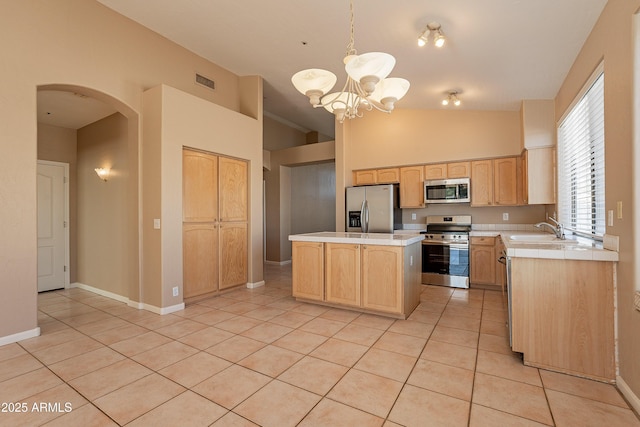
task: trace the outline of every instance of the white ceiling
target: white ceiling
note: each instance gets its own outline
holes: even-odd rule
[[[458,90],[463,103],[460,108],[475,110],[518,110],[521,99],[549,99],[554,98],[576,56],[608,0],[398,0],[355,0],[355,46],[359,53],[382,51],[394,55],[397,61],[391,77],[404,77],[412,83],[409,92],[395,108],[440,109],[442,96],[450,90]],[[270,117],[279,117],[306,130],[317,130],[332,137],[334,133],[333,116],[323,109],[313,109],[306,98],[295,90],[289,79],[295,72],[308,68],[326,68],[338,75],[337,89],[343,86],[346,76],[342,63],[349,37],[349,2],[345,0],[242,0],[238,1],[186,0],[97,0],[103,4],[238,75],[261,75],[264,79],[264,109]],[[426,25],[433,21],[440,22],[449,42],[439,50],[432,46],[417,47],[417,37]]]
[[[79,129],[85,126],[117,112],[114,108],[106,104],[91,97],[77,93],[65,91],[49,90],[40,90],[37,94],[37,122],[72,129]]]

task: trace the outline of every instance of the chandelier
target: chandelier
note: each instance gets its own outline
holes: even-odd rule
[[[364,111],[375,109],[389,114],[394,108],[395,102],[401,99],[408,91],[410,84],[405,78],[387,78],[395,65],[395,58],[390,54],[379,52],[372,52],[358,55],[354,47],[354,15],[353,0],[350,0],[350,39],[343,62],[347,73],[347,80],[341,91],[327,94],[333,87],[337,80],[336,75],[329,71],[320,69],[309,69],[303,70],[293,75],[291,80],[297,90],[308,97],[313,108],[322,107],[334,114],[339,122],[357,117],[362,117]]]

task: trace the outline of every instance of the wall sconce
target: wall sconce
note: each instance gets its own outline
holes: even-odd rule
[[[457,91],[450,91],[448,94],[447,98],[446,98],[442,100],[442,104],[443,106],[447,106],[451,103],[456,106],[456,107],[461,105],[460,99],[456,96],[460,93]]]
[[[106,168],[95,168],[95,171],[98,177],[102,180],[106,182],[108,180],[110,173],[110,169]]]
[[[441,25],[437,22],[433,22],[428,24],[418,38],[418,45],[421,47],[425,46],[428,42],[429,36],[432,35],[434,45],[439,48],[445,45],[446,39],[441,29]]]

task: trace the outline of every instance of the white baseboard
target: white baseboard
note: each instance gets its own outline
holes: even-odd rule
[[[624,382],[623,377],[617,376],[616,380],[616,384],[618,388],[626,399],[634,409],[636,413],[640,413],[640,398],[636,395],[634,393],[625,381]]]
[[[154,306],[148,304],[144,304],[144,309],[148,311],[150,311],[157,314],[164,315],[179,311],[184,309],[185,308],[185,304],[184,303],[180,303],[180,304],[162,308]]]
[[[74,282],[76,283],[71,284],[71,288],[78,288],[89,291],[96,294],[110,298],[116,300],[120,302],[129,303],[129,298],[121,295],[98,288],[78,282]]]
[[[73,287],[77,287],[117,301],[126,303],[130,307],[142,310],[146,310],[161,315],[169,314],[178,311],[182,310],[186,307],[184,303],[162,308],[140,302],[133,301],[126,297],[88,285],[76,282],[70,286]]]
[[[265,281],[263,280],[264,281],[254,282],[248,282],[245,286],[249,289],[253,289],[264,286],[265,285]]]
[[[265,259],[264,264],[282,266],[287,265],[292,263],[292,261],[291,260],[287,260],[279,262],[277,261],[272,261],[266,260]]]
[[[41,332],[40,331],[40,326],[33,329],[2,337],[0,337],[0,346],[2,346],[20,341],[31,338],[35,337],[40,336]]]

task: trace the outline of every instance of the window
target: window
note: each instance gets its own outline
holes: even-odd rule
[[[604,75],[600,70],[586,87],[586,92],[572,108],[558,129],[558,199],[559,221],[564,224],[567,230],[591,236],[603,237],[605,229],[604,123]]]

